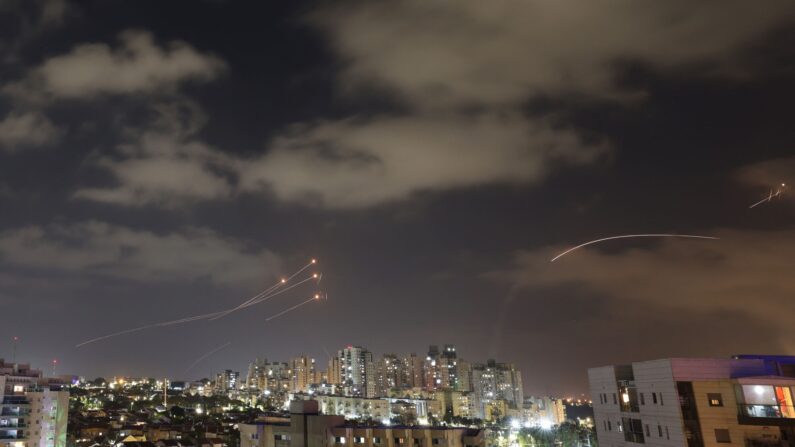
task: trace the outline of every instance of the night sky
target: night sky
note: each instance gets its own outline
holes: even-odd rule
[[[786,189],[779,199],[748,209],[783,182],[795,182],[795,4],[791,0],[749,1],[501,1],[309,2],[0,0],[0,356],[11,359],[13,336],[21,337],[18,358],[45,369],[57,357],[59,373],[182,377],[186,366],[213,347],[233,343],[198,365],[188,378],[200,378],[226,367],[243,371],[254,357],[283,360],[305,352],[325,366],[327,354],[354,343],[378,353],[425,353],[429,344],[455,343],[460,356],[475,362],[490,358],[518,364],[528,393],[585,393],[587,367],[676,356],[725,356],[741,353],[795,354],[795,190]],[[318,289],[309,284],[220,320],[153,329],[74,348],[80,341],[133,327],[229,308],[302,266],[315,256],[324,275]],[[568,247],[608,235],[665,232],[718,236],[720,240],[653,239],[613,241],[579,250],[551,264],[548,259]],[[265,324],[266,317],[307,299],[317,289],[329,296]]]

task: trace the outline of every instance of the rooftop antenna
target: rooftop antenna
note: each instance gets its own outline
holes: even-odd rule
[[[58,360],[57,359],[53,359],[52,362],[52,377],[55,377],[56,375],[56,369],[58,362]]]
[[[19,338],[18,336],[14,336],[13,339],[13,350],[12,363],[16,363],[17,349],[17,344],[19,340]]]
[[[163,387],[163,404],[166,409],[168,408],[167,396],[168,380],[167,378],[164,378]]]

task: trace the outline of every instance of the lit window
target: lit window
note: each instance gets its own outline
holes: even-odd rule
[[[723,405],[722,395],[719,393],[708,393],[707,396],[709,404],[709,406],[714,407],[722,407]]]

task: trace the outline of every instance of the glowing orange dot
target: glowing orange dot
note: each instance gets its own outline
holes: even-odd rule
[[[312,259],[311,262],[313,264],[315,264],[317,262],[316,259]]]
[[[286,279],[282,278],[281,281],[281,283],[286,283]]]

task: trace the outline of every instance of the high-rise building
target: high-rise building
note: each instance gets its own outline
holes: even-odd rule
[[[340,356],[329,358],[329,363],[327,375],[327,379],[328,383],[332,385],[337,385],[342,383],[341,374]]]
[[[474,407],[477,417],[488,420],[506,416],[506,410],[512,410],[521,411],[523,404],[523,392],[521,374],[512,363],[497,363],[493,360],[488,360],[487,364],[473,364],[472,369],[472,380]]]
[[[424,387],[424,359],[413,353],[403,359],[405,383],[407,388],[420,388]]]
[[[291,359],[290,364],[291,392],[304,392],[308,390],[310,384],[314,383],[315,377],[315,360],[307,356],[304,355]]]
[[[404,386],[404,380],[405,374],[403,370],[403,363],[395,354],[385,354],[376,364],[376,396],[382,397],[389,395],[390,390]]]
[[[255,390],[261,392],[267,389],[267,372],[266,367],[267,363],[267,359],[257,359],[249,365],[248,373],[246,377],[245,387],[251,390]]]
[[[472,391],[472,365],[468,361],[461,359],[457,359],[457,380],[455,389],[459,391],[468,392]]]
[[[221,372],[216,375],[215,387],[217,392],[222,393],[229,392],[237,390],[239,384],[239,380],[240,372],[234,371],[228,369]]]
[[[372,353],[364,348],[356,346],[349,346],[344,349],[337,352],[340,365],[340,377],[345,395],[370,397],[374,397],[376,393],[375,372]]]
[[[664,359],[601,367],[589,369],[588,374],[595,416],[595,424],[600,446],[612,447],[648,444],[659,446],[701,447],[724,445],[745,446],[778,446],[791,445],[795,439],[795,356],[738,356],[730,359],[680,358]]]
[[[3,392],[0,404],[0,446],[17,447],[65,447],[68,415],[69,393],[63,383],[57,379],[44,378],[40,370],[32,370],[28,364],[7,363],[0,358],[0,388]]]

